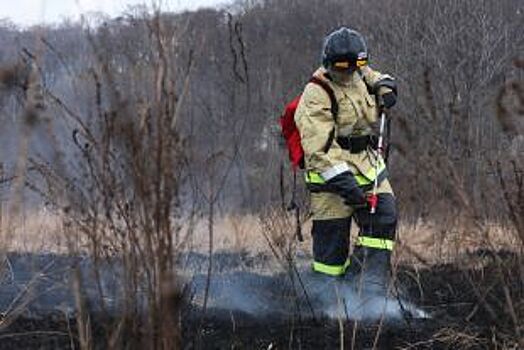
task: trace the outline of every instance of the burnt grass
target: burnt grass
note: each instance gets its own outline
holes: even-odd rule
[[[335,320],[318,317],[313,318],[306,315],[289,315],[267,313],[256,316],[243,312],[210,307],[204,313],[201,307],[188,303],[184,308],[182,319],[182,349],[337,349],[344,342],[344,348],[371,349],[375,343],[378,349],[470,349],[519,348],[516,335],[519,331],[512,315],[522,315],[524,295],[521,260],[518,256],[505,252],[478,251],[464,258],[468,265],[462,263],[446,264],[417,269],[405,266],[399,268],[398,281],[404,298],[428,313],[431,318],[419,319],[407,317],[395,320],[356,322],[349,320]],[[77,332],[74,315],[67,317],[64,312],[56,311],[41,313],[27,310],[0,331],[0,349],[63,349],[78,348]],[[92,319],[93,340],[97,349],[107,349],[107,324],[114,324],[114,319],[103,319],[93,312]],[[127,344],[126,348],[141,348],[139,338]],[[243,256],[251,264],[253,259],[266,259]]]

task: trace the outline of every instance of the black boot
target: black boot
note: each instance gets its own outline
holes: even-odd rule
[[[300,290],[300,297],[302,300],[304,307],[313,307],[317,315],[324,314],[332,305],[336,305],[337,300],[336,291],[337,285],[343,278],[343,276],[332,276],[322,273],[310,270],[301,272],[301,279],[305,290]]]
[[[362,277],[361,272],[364,268],[366,257],[366,251],[364,247],[358,246],[354,246],[353,252],[350,256],[350,263],[348,267],[344,276],[343,280],[341,281],[345,288],[349,288],[353,291],[351,293],[362,291],[362,288],[359,288],[359,286],[363,286],[362,281]]]
[[[363,267],[366,254],[365,248],[360,246],[355,246],[352,253],[350,257],[350,264],[346,272],[346,279],[353,279],[357,277],[360,273]]]
[[[349,277],[355,280],[357,289],[361,288],[368,289],[379,290],[387,292],[391,278],[391,265],[390,261],[391,255],[391,251],[383,249],[380,249],[356,246],[351,258],[350,273]]]

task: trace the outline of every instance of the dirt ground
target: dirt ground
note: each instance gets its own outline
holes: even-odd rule
[[[274,317],[256,318],[245,315],[224,312],[210,311],[200,329],[196,325],[200,320],[190,318],[185,327],[185,345],[189,348],[222,349],[230,348],[247,349],[334,349],[341,348],[370,349],[375,348],[386,349],[518,349],[524,346],[523,340],[510,335],[522,331],[522,325],[515,324],[514,313],[522,315],[524,296],[522,281],[517,272],[522,270],[521,261],[514,255],[507,253],[478,252],[477,256],[466,258],[478,260],[477,268],[462,269],[458,264],[439,265],[417,271],[403,266],[398,275],[405,297],[429,314],[431,318],[417,319],[406,317],[394,320],[387,319],[357,322],[346,320],[340,321],[326,318],[315,319],[283,318]],[[511,311],[509,299],[518,310]],[[514,271],[513,275],[503,272]]]
[[[389,349],[518,349],[524,345],[515,335],[523,331],[516,318],[524,309],[524,291],[520,274],[522,270],[521,260],[515,254],[504,252],[479,251],[466,258],[478,262],[467,267],[462,264],[437,265],[417,270],[404,266],[399,269],[398,280],[404,298],[428,314],[428,318],[414,318],[407,315],[396,319],[385,318],[355,321],[348,319],[334,319],[319,315],[313,317],[307,313],[263,312],[257,314],[211,304],[204,314],[200,305],[195,302],[188,304],[181,320],[183,330],[182,349],[337,349],[343,344],[345,349],[369,349],[374,348]],[[29,308],[0,332],[0,349],[67,349],[78,348],[74,318],[59,311],[40,313]],[[106,349],[104,321],[92,315],[96,349]],[[242,255],[226,256],[221,261],[233,266],[235,259],[240,259],[249,265],[268,258]],[[261,281],[268,281],[274,285],[282,282],[271,276],[266,276]],[[262,288],[263,282],[256,282],[255,288]],[[130,344],[130,348],[141,348],[139,344]]]

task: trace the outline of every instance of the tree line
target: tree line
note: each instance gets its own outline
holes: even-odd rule
[[[200,206],[212,197],[222,211],[255,212],[268,205],[281,204],[283,193],[289,194],[292,180],[278,132],[277,119],[286,103],[299,93],[319,63],[322,40],[333,29],[343,25],[359,30],[368,41],[372,67],[395,76],[399,84],[399,104],[391,111],[392,127],[390,174],[404,214],[408,217],[423,218],[449,213],[449,207],[468,207],[472,213],[497,217],[500,213],[499,203],[504,200],[496,168],[502,169],[503,180],[511,181],[511,160],[522,161],[522,110],[522,66],[524,5],[518,0],[475,0],[455,1],[399,0],[374,1],[266,0],[262,1],[238,1],[226,8],[200,10],[195,12],[150,14],[136,7],[114,19],[96,18],[97,26],[88,25],[91,21],[21,29],[3,21],[0,30],[0,62],[5,71],[36,62],[46,104],[45,123],[36,123],[33,128],[29,156],[54,167],[59,148],[67,165],[80,157],[72,134],[78,127],[73,120],[58,116],[69,113],[101,133],[116,109],[133,108],[130,119],[139,108],[147,109],[160,83],[151,76],[152,66],[163,60],[172,85],[169,97],[177,107],[172,119],[183,140],[186,176],[182,192],[187,201]],[[5,81],[1,98],[3,158],[5,164],[13,164],[20,149],[18,133],[22,132],[23,85],[25,68],[18,90]],[[54,137],[47,134],[50,124]]]

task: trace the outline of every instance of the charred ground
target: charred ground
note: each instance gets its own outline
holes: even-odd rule
[[[375,347],[382,349],[469,349],[516,348],[523,345],[510,335],[521,331],[515,322],[515,314],[522,312],[524,291],[519,274],[522,268],[522,258],[507,252],[480,251],[467,257],[469,262],[475,261],[474,266],[465,267],[462,263],[439,265],[417,269],[405,266],[398,269],[398,282],[404,299],[413,303],[428,313],[430,317],[425,319],[410,318],[408,314],[403,318],[354,321],[347,319],[330,319],[318,314],[314,319],[306,310],[301,313],[287,314],[277,310],[256,315],[251,312],[210,306],[204,313],[201,305],[192,298],[190,288],[186,288],[186,300],[180,321],[182,326],[182,348],[187,349],[282,349],[286,348],[301,349],[339,348],[342,342],[346,348],[366,349]],[[57,302],[54,309],[28,306],[0,335],[0,348],[21,349],[34,348],[49,349],[78,347],[75,313],[66,314],[59,305],[66,306],[68,296],[64,293],[62,302]],[[93,329],[94,348],[106,348],[110,335],[108,331],[121,316],[103,317],[101,313],[93,312],[91,317]],[[254,264],[267,262],[268,257],[231,254],[223,254],[223,259],[218,259],[217,266],[236,260],[240,263]],[[141,348],[141,342],[135,334],[122,344],[127,348]],[[260,288],[268,281],[277,280],[283,276],[260,276]],[[232,272],[242,278],[244,272]],[[509,275],[503,271],[515,271]],[[220,279],[220,273],[213,278]]]

